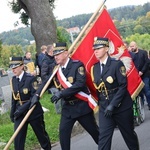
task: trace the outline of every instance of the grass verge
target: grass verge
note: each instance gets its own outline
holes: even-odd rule
[[[60,115],[56,113],[54,105],[50,101],[50,93],[49,95],[46,91],[41,98],[40,101],[43,107],[49,109],[49,112],[45,112],[44,114],[44,118],[46,129],[47,132],[51,140],[51,143],[56,143],[54,142],[59,141],[59,137],[58,136],[59,132],[58,128],[59,130]],[[9,116],[9,112],[6,113],[0,116],[0,143],[7,143],[13,134],[13,123],[11,123]],[[35,147],[39,147],[39,143],[32,129],[29,124],[28,129],[26,141],[25,148],[27,150],[35,150]],[[13,150],[13,143],[12,143],[9,149],[9,150]],[[3,149],[4,147],[5,146],[0,146],[0,149]]]

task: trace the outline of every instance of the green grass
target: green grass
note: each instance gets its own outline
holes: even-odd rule
[[[47,132],[50,138],[51,142],[52,143],[56,143],[54,142],[59,141],[59,136],[58,138],[59,131],[58,131],[60,119],[60,115],[56,113],[54,105],[50,101],[50,94],[46,93],[44,93],[40,100],[41,103],[43,107],[49,109],[49,112],[45,112],[44,114],[44,118],[46,129]],[[7,143],[12,136],[13,134],[13,123],[11,123],[9,116],[9,112],[5,114],[0,116],[0,142],[2,142]],[[31,127],[29,126],[28,125],[28,130],[25,147],[26,150],[34,150],[34,147],[38,147],[36,146],[39,145],[39,143]],[[9,150],[13,150],[13,143],[12,143]],[[3,149],[4,147],[5,146],[1,146],[0,149]]]

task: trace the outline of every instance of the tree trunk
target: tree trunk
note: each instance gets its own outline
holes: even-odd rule
[[[40,47],[43,45],[48,45],[53,43],[56,42],[57,38],[56,29],[56,21],[53,13],[48,0],[22,0],[27,9],[27,13],[31,19],[31,31],[35,39],[37,52],[40,52]]]

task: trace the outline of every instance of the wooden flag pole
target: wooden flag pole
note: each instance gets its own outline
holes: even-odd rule
[[[103,0],[100,5],[96,11],[91,17],[87,23],[84,27],[82,31],[80,33],[76,39],[72,44],[68,51],[70,53],[71,53],[73,49],[76,44],[80,39],[88,27],[91,23],[94,18],[95,18],[97,14],[103,6],[106,1],[107,0]],[[8,150],[9,146],[10,146],[14,139],[17,135],[27,120],[31,114],[33,110],[34,110],[36,105],[34,105],[27,113],[26,115],[16,130],[8,142],[4,148],[4,150]],[[49,85],[56,73],[59,68],[59,64],[55,70],[54,70],[53,74],[52,74],[42,90],[40,94],[40,97],[43,95]]]
[[[81,31],[77,38],[75,40],[70,47],[68,51],[69,51],[70,54],[72,52],[74,47],[76,44],[80,39],[91,23],[96,16],[100,10],[104,5],[106,1],[107,0],[103,0],[96,11],[95,12],[91,17],[87,23]]]
[[[8,150],[9,146],[10,146],[14,139],[17,135],[21,129],[28,118],[34,109],[36,105],[34,105],[28,112],[18,127],[15,131],[14,133],[4,148],[4,150]]]

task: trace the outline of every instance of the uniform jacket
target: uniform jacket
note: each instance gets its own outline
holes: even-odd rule
[[[38,56],[37,57],[37,64],[40,69],[41,69],[42,64],[44,59],[46,55],[47,54],[45,54],[41,52],[41,54],[40,52]]]
[[[86,77],[84,65],[80,61],[76,60],[74,60],[70,59],[68,64],[66,68],[63,72],[66,78],[72,85],[71,87],[62,90],[62,97],[64,101],[62,108],[62,115],[73,118],[81,116],[86,114],[92,111],[94,111],[89,107],[88,103],[82,100],[78,99],[79,100],[76,104],[72,105],[68,104],[67,101],[71,101],[77,99],[74,95],[81,91],[85,92],[85,93],[89,94],[89,92],[86,86]],[[42,87],[42,85],[41,84],[41,89],[39,88],[37,92],[38,94],[41,91]],[[54,79],[57,80],[57,79],[56,75]],[[41,83],[43,84],[47,83],[45,82],[46,83]]]
[[[55,60],[54,57],[51,56],[47,54],[46,55],[42,63],[41,72],[41,76],[42,80],[46,80],[52,72],[53,68],[55,64]]]
[[[115,113],[117,113],[121,111],[123,111],[131,107],[132,107],[132,103],[133,103],[130,95],[127,89],[127,78],[125,74],[125,68],[123,64],[120,60],[116,60],[110,57],[109,56],[106,64],[100,76],[100,64],[99,62],[94,65],[93,67],[93,71],[94,81],[93,81],[96,85],[98,87],[102,81],[105,83],[106,88],[108,92],[108,100],[105,93],[106,92],[99,92],[97,89],[98,100],[99,98],[100,111],[104,111],[107,106],[111,103],[114,107],[115,105]]]
[[[85,92],[85,93],[89,94],[88,90],[86,86],[86,77],[84,65],[79,61],[70,59],[70,60],[66,68],[63,72],[66,78],[69,82],[71,82],[72,86],[69,88],[63,90],[62,93],[63,97],[65,101],[69,101],[73,99],[74,99],[75,96],[74,95],[81,91]],[[93,110],[89,107],[88,103],[82,100],[79,100],[78,104],[72,105],[65,103],[64,104],[62,108],[62,115],[67,115],[69,118],[69,116],[73,117],[77,117],[83,115],[84,115],[92,111]],[[74,81],[70,81],[70,78],[74,79],[72,80]],[[83,71],[82,69],[83,67]]]
[[[11,83],[13,95],[12,93],[12,101],[10,117],[13,118],[14,116],[15,111],[18,110],[22,112],[22,117],[25,116],[25,115],[29,109],[31,100],[37,88],[37,80],[36,82],[35,77],[25,72],[20,82],[18,83],[16,76],[13,76],[12,79]],[[43,113],[43,111],[40,103],[37,103],[36,107],[35,108],[30,116],[28,120],[34,119],[42,115]],[[16,97],[18,92],[19,90],[20,100],[24,102],[22,103],[24,104],[20,105],[19,100],[15,100],[14,96]]]

